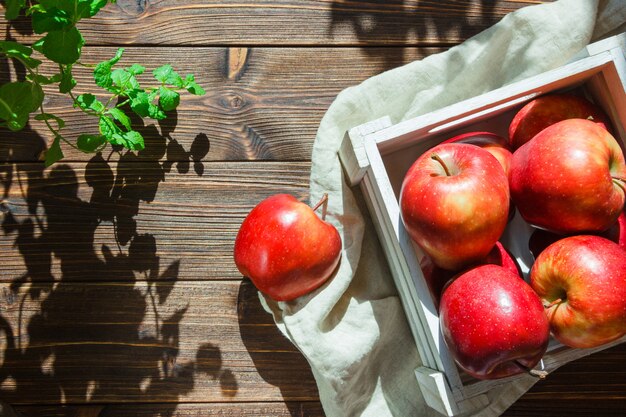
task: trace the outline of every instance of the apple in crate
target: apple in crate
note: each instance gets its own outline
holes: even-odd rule
[[[508,141],[502,137],[494,133],[478,131],[461,134],[446,140],[441,143],[465,143],[475,145],[481,147],[491,153],[500,163],[506,174],[508,175],[510,163],[512,157],[512,153],[509,147]]]
[[[568,236],[561,235],[541,229],[535,229],[530,236],[528,245],[531,253],[536,260],[540,253],[553,243]],[[598,233],[597,235],[610,240],[616,243],[624,250],[626,250],[626,214],[623,210],[617,220],[608,230]]]
[[[533,264],[530,275],[531,286],[543,301],[554,337],[567,346],[581,348],[589,348],[603,345],[619,338],[626,334],[626,252],[615,243],[599,236],[587,235],[578,235],[559,240],[544,250]]]
[[[513,153],[509,178],[511,196],[518,211],[527,222],[540,228],[563,234],[569,234],[581,232],[598,232],[606,230],[614,224],[624,207],[626,188],[626,166],[623,153],[618,143],[609,132],[593,122],[583,119],[569,119],[554,124],[544,130]]]
[[[531,139],[542,130],[562,120],[575,118],[592,120],[608,131],[610,124],[608,118],[602,109],[585,98],[571,94],[550,94],[534,99],[529,102],[517,112],[509,126],[509,138],[512,149],[516,150]]]
[[[522,373],[529,372],[541,377],[546,375],[539,371],[532,371],[547,350],[550,332],[548,321],[541,301],[529,285],[516,274],[505,268],[495,265],[483,265],[469,270],[454,280],[443,292],[439,312],[441,327],[445,342],[458,365],[469,374],[480,379],[495,379]]]
[[[445,285],[461,272],[446,270],[435,265],[427,254],[420,262],[420,267],[429,288],[430,293],[436,307],[438,307],[441,294]],[[486,257],[477,264],[480,265],[491,264],[501,266],[516,274],[521,277],[522,273],[520,268],[517,262],[511,253],[498,241]]]
[[[402,183],[400,199],[401,218],[410,236],[439,267],[450,270],[459,270],[464,267],[481,261],[492,249],[502,234],[507,223],[510,197],[507,178],[497,159],[487,151],[477,146],[459,143],[448,143],[439,145],[427,151],[418,158],[409,169]]]
[[[339,263],[342,245],[340,235],[335,227],[317,216],[314,209],[299,201],[295,197],[285,194],[277,194],[262,201],[248,214],[241,226],[236,238],[234,248],[234,258],[237,267],[242,274],[248,277],[259,290],[277,301],[289,301],[308,293],[319,287],[329,279]],[[326,195],[320,203],[325,203]]]

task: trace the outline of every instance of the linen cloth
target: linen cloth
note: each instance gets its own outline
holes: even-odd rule
[[[306,357],[316,380],[322,405],[328,417],[359,416],[438,416],[425,403],[413,372],[421,363],[387,264],[359,190],[350,188],[345,182],[337,152],[347,130],[360,124],[388,115],[394,123],[423,114],[565,64],[590,42],[624,30],[626,19],[626,0],[560,0],[552,3],[528,6],[509,14],[489,29],[446,51],[380,74],[340,93],[321,121],[313,149],[310,182],[311,202],[317,201],[325,193],[329,194],[328,220],[336,226],[343,240],[342,260],[334,277],[319,290],[291,302],[275,302],[259,294],[266,311],[272,313],[278,327]],[[477,412],[476,416],[498,416],[535,383],[537,379],[529,377],[492,395],[490,406]]]

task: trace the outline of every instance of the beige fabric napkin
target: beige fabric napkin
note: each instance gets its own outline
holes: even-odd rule
[[[560,0],[553,3],[525,7],[509,15],[489,29],[447,51],[378,75],[340,93],[321,122],[313,150],[311,179],[311,201],[317,201],[325,191],[329,194],[329,221],[336,225],[343,239],[343,258],[335,277],[314,293],[288,303],[276,303],[260,295],[265,308],[272,313],[279,328],[301,351],[309,362],[318,385],[321,402],[328,417],[359,416],[436,416],[435,412],[426,406],[416,381],[414,371],[421,363],[386,261],[376,237],[368,212],[358,190],[346,186],[337,152],[345,133],[350,128],[388,114],[394,123],[414,117],[562,65],[593,40],[623,30],[626,19],[626,0]],[[498,416],[534,384],[534,379],[523,379],[518,384],[495,395],[491,405],[477,414],[481,416]]]

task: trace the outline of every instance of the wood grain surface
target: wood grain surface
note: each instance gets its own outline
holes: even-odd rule
[[[236,1],[167,0],[118,0],[116,5],[109,5],[91,20],[80,23],[79,28],[90,45],[132,44],[151,45],[243,45],[247,46],[274,45],[280,46],[293,45],[305,46],[312,45],[411,45],[417,43],[424,45],[452,45],[460,42],[492,25],[510,12],[522,7],[543,2],[539,0],[512,1],[508,0],[283,0]],[[18,21],[9,32],[10,36],[23,41],[32,41],[37,38],[32,36],[26,21]]]
[[[313,141],[322,116],[339,92],[383,71],[443,50],[439,48],[375,48],[364,50],[360,48],[202,48],[128,47],[120,64],[121,68],[139,62],[150,70],[169,62],[182,74],[194,73],[197,81],[207,90],[206,96],[183,95],[178,109],[161,122],[148,121],[138,129],[145,137],[147,150],[167,160],[210,160],[215,161],[238,160],[310,160]],[[33,120],[24,131],[13,133],[5,132],[0,137],[0,161],[36,161],[52,139],[43,122]],[[72,108],[70,99],[48,87],[44,109],[63,118],[68,122],[63,134],[71,141],[84,132],[97,132],[97,121]],[[74,94],[93,93],[101,98],[106,96],[94,85],[91,69],[76,67],[77,85]],[[84,63],[95,63],[113,57],[117,47],[85,47],[83,55]],[[86,161],[91,157],[67,147],[66,160]],[[4,71],[0,71],[0,82],[16,76],[14,69],[5,62]],[[41,70],[43,74],[54,74],[52,65],[46,65]],[[149,85],[151,76],[146,74],[139,79]],[[141,126],[141,118],[134,122]]]
[[[94,156],[68,151],[66,160],[46,170],[37,160],[51,138],[37,121],[20,133],[0,132],[0,399],[15,404],[22,416],[87,417],[129,416],[148,417],[234,416],[319,417],[324,415],[313,376],[304,356],[282,335],[262,307],[251,281],[242,278],[232,262],[232,247],[240,223],[255,204],[272,193],[287,192],[307,201],[312,147],[320,119],[339,92],[381,72],[447,49],[497,22],[511,11],[543,1],[473,0],[273,0],[249,2],[184,0],[120,0],[80,27],[87,41],[82,61],[95,62],[111,57],[119,46],[127,48],[121,65],[139,62],[149,69],[170,62],[182,73],[193,73],[208,92],[204,97],[184,96],[178,111],[163,122],[139,128],[147,139],[147,150],[135,154],[114,151]],[[504,415],[510,417],[626,416],[626,346],[619,346],[562,367],[521,397]],[[95,129],[94,123],[69,107],[67,100],[50,90],[44,107],[68,120],[68,138]],[[34,42],[25,18],[11,24],[1,20],[6,39]],[[79,69],[77,92],[95,92],[88,69]],[[21,76],[20,71],[0,60],[0,83]]]

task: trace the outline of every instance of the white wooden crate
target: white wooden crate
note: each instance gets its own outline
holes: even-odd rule
[[[519,378],[533,378],[525,374],[496,380],[479,381],[470,377],[459,370],[445,344],[440,329],[438,315],[420,267],[420,262],[424,255],[420,248],[412,242],[401,221],[398,201],[402,180],[409,167],[423,152],[448,138],[464,132],[489,131],[508,138],[508,126],[515,113],[528,101],[543,94],[570,90],[585,94],[589,99],[602,107],[611,119],[617,139],[624,150],[626,142],[626,62],[625,57],[626,33],[588,46],[574,61],[564,66],[416,118],[393,125],[388,116],[356,127],[347,133],[339,153],[347,178],[351,185],[360,185],[390,267],[423,364],[416,372],[416,379],[429,406],[446,416],[455,416],[472,412],[488,405],[492,391]],[[528,239],[532,230],[517,214],[505,231],[502,241],[518,260],[526,279],[533,260],[528,248]],[[563,346],[553,338],[539,366],[549,372],[568,362],[626,341],[625,337],[612,343],[593,349],[575,349]]]

